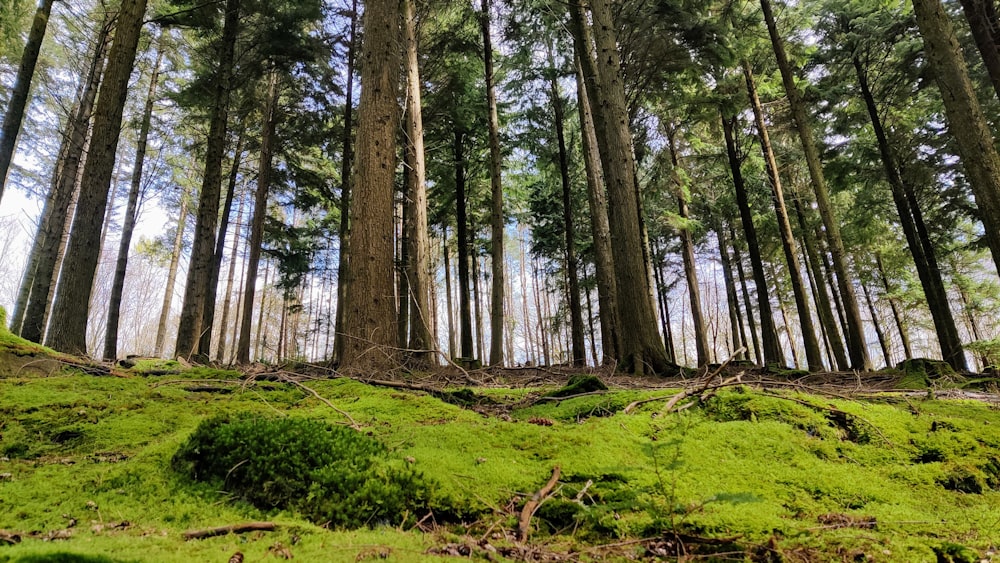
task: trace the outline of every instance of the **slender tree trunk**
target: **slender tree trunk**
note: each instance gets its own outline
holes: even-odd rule
[[[744,351],[736,354],[736,359],[746,359],[746,341],[743,333],[740,309],[733,274],[733,270],[728,249],[728,238],[724,227],[720,226],[715,229],[717,238],[722,266],[730,320],[733,352],[743,349]]]
[[[268,294],[267,290],[271,269],[269,261],[265,260],[265,273],[263,283],[261,290],[260,302],[256,327],[257,327],[254,346],[255,354],[255,361],[263,361],[266,343],[266,334],[263,334],[265,313],[267,309]],[[250,325],[249,320],[242,325]],[[250,303],[254,302],[251,295]],[[248,275],[248,285],[250,279]],[[240,354],[238,349],[237,354]]]
[[[198,346],[200,359],[208,361],[210,355],[217,296],[218,284],[222,261],[224,256],[225,242],[229,224],[232,204],[236,189],[243,153],[245,139],[246,127],[241,126],[233,156],[221,217],[218,230],[209,279],[209,286],[206,291],[205,304],[201,326],[200,342]]]
[[[88,146],[91,117],[102,77],[112,26],[112,18],[106,17],[97,35],[88,73],[83,85],[76,111],[69,119],[63,142],[66,146],[64,157],[52,179],[50,190],[51,206],[47,205],[36,237],[37,259],[33,248],[29,266],[34,262],[34,270],[29,278],[27,272],[20,292],[26,296],[23,312],[15,310],[13,323],[20,322],[19,333],[23,338],[36,342],[42,342],[59,269],[73,216],[78,183]]]
[[[690,220],[688,201],[687,187],[683,184],[679,159],[675,144],[676,131],[671,124],[671,129],[667,133],[667,143],[673,169],[673,182],[678,205],[678,213],[681,219],[682,227],[678,229],[681,242],[681,251],[691,309],[698,367],[705,366],[711,361],[707,339],[707,333],[703,317],[693,238],[687,224]]]
[[[229,111],[236,42],[240,24],[240,0],[226,0],[222,37],[218,52],[218,64],[213,79],[209,130],[206,147],[205,166],[196,217],[194,239],[188,270],[175,350],[177,356],[189,358],[198,352],[214,260],[222,178],[222,163],[226,147],[226,131]]]
[[[365,33],[362,44],[361,95],[358,111],[357,155],[352,185],[356,187],[350,211],[350,254],[357,258],[350,263],[344,315],[345,337],[342,367],[365,371],[394,368],[398,365],[396,334],[393,328],[396,318],[394,298],[392,227],[393,187],[396,168],[396,135],[400,114],[397,97],[402,54],[401,35],[401,8],[398,2],[390,0],[372,0],[366,4],[364,16]]]
[[[995,0],[960,0],[966,18],[970,26],[974,40],[983,60],[996,95],[1000,98],[1000,27]]]
[[[903,231],[920,280],[936,331],[943,359],[957,371],[967,371],[967,366],[960,337],[952,314],[946,289],[931,244],[922,244],[918,226],[923,222],[915,219],[920,213],[915,198],[908,198],[907,193],[912,191],[903,180],[890,147],[875,100],[868,82],[868,77],[859,58],[854,56],[853,62],[868,112],[878,144],[880,155]],[[908,343],[904,337],[905,345],[908,349]],[[907,359],[911,355],[907,349]]]
[[[246,271],[249,254],[249,238],[241,232],[240,237],[243,241],[243,250],[240,268],[240,280],[237,286],[237,299],[236,306],[234,310],[234,319],[232,335],[232,343],[228,355],[230,365],[234,362],[239,340],[239,336],[242,330],[242,321],[243,299],[245,284]]]
[[[250,332],[253,313],[253,306],[262,245],[264,224],[267,214],[267,203],[272,173],[273,146],[277,115],[277,75],[272,73],[269,79],[268,92],[263,112],[263,131],[262,129],[257,183],[250,229],[250,239],[240,335],[237,346],[236,359],[238,363],[245,364],[250,362]]]
[[[828,253],[825,246],[823,246],[824,242],[822,227],[818,226],[815,228],[816,240],[823,267],[824,279],[830,292],[836,313],[837,319],[839,321],[841,330],[844,334],[847,334],[848,328],[843,304],[834,279],[833,269],[830,262]]]
[[[345,300],[349,276],[350,258],[349,250],[351,186],[352,178],[351,169],[353,161],[353,93],[357,40],[358,0],[352,0],[352,8],[346,66],[347,76],[345,92],[344,120],[344,129],[342,139],[341,185],[339,237],[337,307],[335,320],[334,357],[339,360],[343,354],[344,311],[347,309]]]
[[[454,133],[454,141],[453,148],[455,164],[456,184],[457,260],[459,286],[458,291],[460,313],[459,318],[460,347],[461,357],[466,360],[471,360],[474,355],[474,344],[472,330],[472,314],[470,304],[469,269],[469,247],[468,222],[466,210],[467,202],[465,171],[464,143],[465,134],[457,128]]]
[[[522,306],[523,316],[523,330],[528,349],[529,361],[537,366],[538,360],[537,347],[533,332],[530,316],[529,301],[527,296],[528,290],[527,277],[526,273],[527,263],[523,237],[519,237],[519,247],[520,252],[519,261],[519,275],[521,287]]]
[[[395,250],[398,259],[395,265],[397,318],[396,327],[396,339],[402,346],[408,343],[410,314],[410,288],[408,276],[409,272],[410,249],[409,232],[414,229],[411,223],[411,210],[412,204],[409,200],[409,188],[411,181],[409,140],[403,139],[403,178],[399,204],[395,216],[400,219],[394,226],[394,233],[397,244]]]
[[[778,34],[771,6],[770,0],[760,0],[771,41],[793,118],[803,149],[812,184],[816,197],[816,202],[825,227],[833,265],[847,320],[848,350],[852,368],[863,371],[870,368],[863,325],[851,277],[848,272],[845,249],[840,233],[840,227],[829,195],[818,152],[802,96],[795,83],[795,76],[786,54],[782,38]]]
[[[166,331],[175,289],[176,278],[183,246],[183,238],[188,212],[188,194],[184,193],[181,197],[181,206],[176,228],[176,232],[171,254],[171,258],[165,291],[160,313],[153,356],[158,357],[162,356],[166,335]]]
[[[411,229],[408,235],[410,245],[407,275],[412,302],[409,346],[410,350],[426,350],[426,352],[411,352],[411,361],[418,366],[436,364],[436,356],[430,351],[438,348],[433,336],[431,298],[433,287],[430,275],[430,248],[428,234],[427,200],[423,124],[421,108],[421,93],[418,58],[416,22],[412,0],[403,0],[405,22],[407,91],[406,128],[409,141],[407,145],[409,168],[408,202],[410,206],[409,223]]]
[[[872,298],[871,293],[867,285],[862,283],[862,290],[865,297],[876,333],[884,357],[886,368],[894,365],[892,356],[886,336],[878,317],[878,313]]]
[[[115,33],[96,106],[94,123],[88,157],[84,170],[84,177],[70,241],[52,310],[52,329],[47,333],[46,343],[57,350],[73,354],[87,354],[86,343],[88,308],[100,251],[98,226],[106,205],[114,166],[129,78],[133,68],[147,0],[124,0],[119,11]]]
[[[54,0],[42,0],[37,8],[22,56],[0,132],[0,201],[2,198],[26,106],[31,84]]]
[[[502,161],[499,134],[499,123],[494,79],[493,54],[490,26],[490,0],[481,0],[480,22],[484,48],[485,77],[488,117],[490,155],[489,165],[491,184],[491,267],[492,271],[491,310],[491,342],[489,360],[489,366],[502,366],[504,362],[503,353],[504,309],[504,231],[505,221],[503,205],[503,192],[501,179]]]
[[[620,321],[618,316],[617,295],[614,263],[611,247],[606,195],[600,156],[597,152],[597,140],[578,48],[576,59],[577,77],[578,110],[580,115],[582,147],[587,178],[587,191],[598,293],[598,302],[602,341],[602,364],[608,365],[614,363],[620,355],[621,346]]]
[[[475,358],[481,362],[483,357],[484,348],[483,343],[483,326],[482,303],[480,287],[480,273],[478,255],[475,249],[473,249],[470,256],[470,263],[472,279],[472,296],[473,310],[475,325],[475,335],[476,351]],[[476,229],[471,229],[474,233]]]
[[[897,300],[891,297],[891,288],[885,272],[884,265],[880,254],[875,254],[877,271],[891,309],[904,351],[904,357],[908,360],[913,358],[908,334],[900,313]],[[966,368],[961,368],[964,372]]]
[[[843,340],[839,331],[839,326],[833,312],[829,293],[824,280],[816,246],[815,239],[811,236],[804,209],[799,198],[795,198],[794,202],[797,218],[806,255],[807,265],[811,274],[810,280],[813,285],[815,294],[814,298],[816,303],[822,329],[830,349],[832,359],[831,364],[836,365],[838,370],[845,371],[850,369]]]
[[[138,212],[139,198],[142,185],[142,176],[146,153],[153,108],[157,91],[160,65],[162,61],[162,43],[158,43],[155,59],[141,122],[127,205],[123,223],[110,299],[103,355],[106,360],[112,361],[116,359],[121,304],[129,252],[133,232]]]
[[[567,300],[569,305],[570,319],[572,358],[571,363],[575,366],[583,366],[586,362],[586,355],[577,257],[576,252],[571,187],[569,173],[569,163],[566,145],[563,122],[565,118],[563,102],[556,77],[557,71],[551,46],[549,44],[547,51],[549,67],[549,89],[558,148],[558,162],[562,187],[563,218],[565,239],[565,255],[567,271]]]
[[[551,365],[551,358],[548,331],[546,327],[546,312],[543,308],[542,297],[542,292],[540,288],[539,270],[535,259],[533,257],[532,262],[533,284],[536,312],[537,326],[542,355],[541,364],[547,366]]]
[[[769,291],[765,275],[756,229],[754,225],[745,182],[741,170],[741,161],[738,154],[733,132],[737,117],[727,118],[723,113],[722,120],[728,157],[743,229],[747,244],[758,301],[758,309],[761,324],[762,356],[758,353],[758,360],[765,364],[784,364],[784,356],[781,350],[771,310]],[[756,329],[751,331],[756,335]]]
[[[453,361],[456,357],[456,335],[454,319],[454,314],[451,269],[449,254],[447,232],[447,225],[443,229],[443,239],[442,244],[443,260],[445,272],[446,298],[448,331],[449,341],[449,356]]]
[[[233,291],[236,264],[238,260],[238,250],[240,238],[240,229],[242,225],[245,202],[245,199],[241,193],[235,227],[236,227],[233,238],[225,296],[220,324],[220,331],[215,358],[218,363],[224,361],[227,347],[227,332],[229,325],[231,299]]]
[[[746,308],[748,325],[754,350],[754,357],[758,363],[762,361],[762,356],[754,314],[743,263],[738,247],[735,243],[736,237],[735,228],[730,224],[729,228],[731,237],[734,242],[733,247],[733,258],[739,278],[744,304]]]
[[[785,330],[789,348],[792,356],[794,367],[801,370],[801,365],[797,345],[792,330],[792,326],[789,320],[787,309],[779,283],[777,273],[772,262],[770,266],[771,277],[776,289],[775,293]]]
[[[672,362],[676,363],[677,359],[675,350],[671,325],[668,289],[666,282],[665,275],[661,266],[654,268],[654,280],[658,287],[658,299],[661,312],[661,321],[665,348],[668,359]],[[664,250],[655,250],[655,254],[659,256],[659,264],[663,263]]]
[[[609,221],[612,247],[614,251],[619,313],[621,319],[629,319],[631,329],[622,335],[622,346],[619,368],[625,371],[641,374],[648,370],[660,374],[674,374],[679,368],[668,361],[659,336],[651,295],[649,277],[643,254],[643,240],[639,219],[639,203],[636,197],[636,170],[629,127],[620,54],[617,47],[611,8],[607,0],[596,0],[591,3],[593,19],[592,31],[597,52],[596,65],[589,65],[584,53],[580,53],[588,85],[593,83],[595,92],[589,92],[591,109],[594,113],[598,144],[609,195]],[[585,17],[578,5],[575,15],[579,26],[584,27]]]

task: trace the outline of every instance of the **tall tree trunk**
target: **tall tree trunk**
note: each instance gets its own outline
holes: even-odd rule
[[[158,43],[154,65],[152,69],[147,97],[143,111],[129,193],[122,229],[110,298],[103,357],[111,361],[116,360],[120,311],[129,251],[134,228],[137,217],[142,178],[153,108],[157,91],[160,65],[162,61],[162,43]],[[158,41],[162,42],[162,33]]]
[[[272,173],[273,146],[277,115],[277,75],[273,72],[269,78],[268,92],[263,112],[263,125],[259,158],[258,176],[251,222],[246,280],[244,288],[243,306],[240,335],[237,345],[236,359],[238,363],[245,364],[250,362],[250,332],[252,324],[254,299],[256,290],[256,283],[261,255],[264,225],[267,214],[267,203]]]
[[[673,169],[672,180],[678,205],[678,214],[681,219],[682,226],[678,229],[681,242],[681,251],[692,316],[698,367],[705,366],[711,361],[707,339],[707,333],[703,317],[693,238],[689,227],[690,215],[688,208],[688,199],[687,186],[683,185],[680,163],[675,143],[676,129],[671,125],[667,135],[667,144]]]
[[[601,363],[607,365],[614,363],[620,355],[621,345],[620,322],[618,315],[617,296],[614,263],[611,247],[606,193],[592,114],[578,49],[576,58],[578,109],[580,115],[582,147],[587,178],[587,192],[597,284],[599,313],[602,341],[602,356]]]
[[[649,276],[643,254],[643,241],[639,218],[639,203],[636,197],[636,170],[628,121],[621,60],[617,45],[611,8],[607,0],[596,0],[591,3],[593,22],[592,28],[597,54],[595,68],[588,72],[588,64],[584,61],[584,70],[589,85],[594,77],[595,92],[590,95],[591,108],[595,116],[598,144],[608,189],[611,241],[614,251],[619,313],[621,319],[629,319],[631,329],[622,335],[622,347],[619,368],[642,375],[648,369],[657,374],[677,374],[678,367],[668,361],[659,335],[651,297]],[[576,17],[580,23],[586,20],[578,6]]]
[[[762,356],[754,314],[743,263],[738,247],[735,243],[736,237],[735,227],[730,223],[729,228],[730,235],[734,243],[732,247],[733,251],[733,258],[740,281],[741,290],[743,298],[743,302],[746,308],[747,318],[751,339],[754,349],[754,357],[757,362],[761,362]]]
[[[47,333],[46,343],[57,350],[73,354],[87,354],[86,343],[88,310],[100,249],[98,242],[100,236],[99,227],[106,206],[120,133],[129,77],[133,68],[147,0],[124,0],[119,11],[115,33],[97,102],[89,152],[84,170],[84,178],[72,230],[72,237],[67,250],[52,312],[52,329]]]
[[[225,359],[227,344],[227,333],[229,325],[231,299],[233,291],[236,264],[238,260],[238,252],[239,242],[241,238],[240,227],[242,225],[245,202],[245,199],[241,193],[236,221],[236,229],[234,233],[225,296],[220,324],[220,331],[215,358],[217,362],[221,362]]]
[[[226,237],[229,226],[230,216],[242,159],[245,139],[246,128],[244,124],[240,129],[233,155],[223,207],[218,230],[206,295],[198,349],[199,358],[205,361],[209,360],[210,356],[216,305],[219,277],[224,254]]]
[[[656,267],[654,270],[654,280],[658,287],[658,299],[661,315],[661,321],[665,348],[668,359],[673,362],[677,362],[670,319],[669,290],[667,286],[664,272],[662,267]],[[655,252],[660,258],[658,263],[663,264],[664,251],[656,250]]]
[[[463,131],[456,129],[454,133],[453,151],[454,155],[456,181],[457,262],[459,285],[458,292],[460,313],[459,334],[461,359],[470,360],[474,357],[474,344],[472,330],[472,315],[470,303],[469,270],[469,247],[468,222],[466,210],[467,202],[465,170],[464,142],[465,136]]]
[[[266,344],[266,334],[263,334],[265,313],[267,309],[268,291],[267,293],[269,279],[271,271],[271,263],[265,259],[265,272],[261,294],[256,326],[257,328],[255,338],[254,348],[256,361],[262,361],[264,358],[264,348]],[[245,322],[244,325],[249,325],[249,322]]]
[[[475,324],[475,336],[476,350],[475,357],[481,364],[484,351],[482,301],[481,297],[480,280],[481,280],[478,255],[477,251],[473,247],[470,257],[470,263],[472,279],[472,299]],[[472,231],[475,232],[473,227]]]
[[[787,309],[780,286],[777,273],[773,263],[769,267],[772,280],[776,289],[775,293],[785,330],[789,348],[791,352],[794,368],[800,369],[801,365],[795,339],[792,332],[792,326],[789,321]]]
[[[0,201],[2,199],[25,109],[40,50],[46,31],[53,0],[42,0],[37,8],[22,56],[0,132]]]
[[[747,345],[741,319],[740,307],[737,295],[730,256],[728,251],[729,241],[724,227],[720,226],[715,229],[723,272],[731,329],[732,350],[737,359],[745,359]],[[742,349],[742,352],[736,352]]]
[[[490,154],[489,166],[491,183],[491,274],[492,278],[491,301],[491,342],[489,360],[489,366],[502,366],[504,362],[502,342],[504,329],[504,231],[505,221],[503,205],[503,192],[501,180],[502,158],[500,146],[498,114],[494,79],[493,52],[490,28],[490,0],[481,0],[481,8],[480,21],[484,47],[485,76],[488,111],[489,140]]]
[[[395,254],[398,258],[396,262],[396,304],[397,308],[396,339],[401,345],[406,345],[408,341],[410,314],[410,289],[408,277],[409,269],[409,255],[410,251],[409,232],[414,229],[411,224],[411,210],[412,204],[409,200],[410,174],[410,156],[409,140],[403,139],[403,155],[402,188],[400,192],[400,201],[395,216],[400,220],[394,226],[394,234],[396,242]]]
[[[341,185],[339,237],[337,303],[335,322],[334,349],[334,358],[339,360],[343,353],[344,312],[346,308],[345,300],[350,266],[349,256],[350,212],[353,153],[352,135],[353,129],[353,93],[357,40],[358,0],[352,0],[352,8],[346,66],[347,75],[343,121],[344,127],[342,139]]]
[[[453,360],[457,357],[456,335],[454,319],[454,315],[451,268],[448,245],[447,230],[447,225],[443,229],[442,251],[443,255],[443,264],[445,272],[446,297],[449,352],[449,358]]]
[[[770,297],[756,230],[754,225],[745,182],[741,170],[741,160],[738,154],[734,136],[734,126],[738,117],[728,117],[722,113],[722,120],[729,164],[733,180],[737,203],[746,240],[757,294],[761,328],[762,356],[758,354],[758,360],[765,364],[784,364],[784,355],[781,350],[771,310]]]
[[[886,336],[881,323],[878,318],[878,313],[871,295],[871,293],[867,285],[862,283],[862,290],[865,297],[876,333],[885,362],[886,367],[890,367],[894,365]]]
[[[341,366],[365,371],[397,367],[398,343],[393,328],[396,318],[393,279],[392,215],[394,178],[396,170],[396,133],[400,118],[397,98],[402,54],[400,32],[401,16],[399,3],[391,0],[372,0],[366,6],[364,17],[365,34],[362,42],[361,95],[358,111],[357,155],[352,185],[356,187],[350,211],[350,254],[358,259],[350,262],[344,321],[346,337]]]
[[[418,366],[424,366],[436,363],[436,358],[431,350],[437,349],[437,344],[433,337],[431,297],[433,286],[430,276],[430,251],[428,226],[425,158],[416,26],[416,19],[412,0],[404,0],[407,87],[406,130],[409,141],[407,145],[408,175],[408,197],[406,201],[410,206],[408,239],[410,247],[408,254],[407,275],[412,302],[409,348],[424,352],[411,352],[411,362]]]
[[[103,72],[112,27],[113,18],[106,16],[97,33],[87,75],[81,86],[81,90],[75,112],[69,117],[63,139],[64,150],[59,150],[62,157],[51,182],[50,192],[36,236],[31,255],[17,303],[23,303],[23,309],[16,309],[12,321],[12,326],[19,326],[17,331],[23,338],[40,343],[44,336],[51,295],[57,280],[57,274],[72,217],[71,209],[74,205],[77,185],[87,151],[91,118]]]
[[[174,294],[177,273],[181,254],[183,250],[183,238],[188,212],[188,193],[183,193],[181,197],[181,205],[176,227],[176,232],[172,249],[171,258],[165,291],[160,313],[153,355],[159,358],[163,352],[163,347],[165,342],[167,325]]]
[[[563,102],[557,81],[555,63],[551,45],[547,45],[547,52],[549,67],[549,89],[558,148],[558,162],[562,187],[563,218],[565,238],[565,254],[567,273],[567,300],[569,305],[572,358],[571,363],[575,366],[583,366],[586,362],[586,356],[578,266],[575,243],[575,233],[573,216],[571,187],[569,173],[569,164],[563,124],[565,117]]]
[[[883,166],[891,191],[892,196],[909,249],[914,262],[935,328],[943,359],[957,371],[967,371],[967,365],[960,338],[950,306],[948,297],[932,246],[921,242],[918,225],[922,226],[922,216],[914,198],[908,198],[907,193],[913,191],[903,179],[891,150],[874,97],[869,86],[868,77],[859,58],[854,56],[853,62],[868,112],[876,137]]]
[[[818,208],[825,227],[833,265],[847,320],[848,349],[852,369],[867,370],[870,366],[863,325],[852,281],[847,268],[846,253],[824,176],[818,150],[801,93],[795,83],[795,76],[786,54],[782,38],[778,34],[771,6],[770,0],[760,0],[769,34],[796,129],[802,145]]]
[[[834,315],[828,291],[824,279],[815,241],[811,234],[800,198],[794,198],[794,204],[807,261],[807,266],[812,274],[810,280],[813,284],[815,289],[815,298],[822,328],[830,349],[833,364],[841,371],[846,371],[850,369],[843,340],[839,331],[839,325]]]
[[[998,17],[995,0],[960,0],[966,18],[970,26],[974,40],[983,60],[995,93],[1000,99],[1000,21]]]
[[[875,254],[877,271],[891,309],[904,351],[904,358],[908,360],[913,357],[908,334],[900,313],[897,300],[891,297],[891,288],[885,272],[884,265],[880,254]]]
[[[196,217],[195,230],[176,342],[175,355],[186,358],[198,353],[204,315],[214,259],[222,177],[222,163],[226,147],[226,133],[233,79],[235,49],[240,23],[240,0],[226,0],[222,37],[218,52],[218,62],[213,79],[209,130],[206,147],[205,166]]]

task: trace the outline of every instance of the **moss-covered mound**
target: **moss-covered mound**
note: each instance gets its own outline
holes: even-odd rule
[[[388,460],[386,448],[378,441],[355,430],[321,421],[298,418],[270,418],[251,415],[215,417],[202,422],[172,458],[172,468],[194,480],[209,483],[248,501],[260,509],[292,509],[316,523],[338,528],[353,528],[384,523],[398,525],[414,519],[418,511],[426,513],[431,496],[431,485],[420,473]]]

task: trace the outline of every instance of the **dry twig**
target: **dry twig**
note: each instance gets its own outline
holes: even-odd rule
[[[527,539],[530,528],[530,522],[533,515],[541,503],[549,494],[555,486],[561,474],[560,466],[554,466],[552,474],[548,482],[527,501],[522,509],[519,520],[518,531],[518,539],[523,542]]]

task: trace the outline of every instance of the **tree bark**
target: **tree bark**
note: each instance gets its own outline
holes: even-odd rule
[[[735,229],[731,223],[729,229],[731,239],[735,242],[732,246],[733,252],[733,258],[740,281],[741,290],[743,298],[743,302],[746,308],[747,318],[751,339],[754,349],[754,357],[757,362],[761,362],[762,357],[760,341],[753,312],[753,308],[747,284],[747,279],[742,259],[738,247],[735,243],[736,237]]]
[[[736,354],[736,359],[745,359],[747,345],[741,319],[740,307],[733,275],[733,270],[728,249],[728,238],[724,227],[720,226],[715,229],[723,272],[731,329],[732,349],[734,353],[741,348],[745,351]]]
[[[89,152],[84,171],[83,181],[72,230],[72,237],[67,250],[54,304],[51,320],[52,329],[48,331],[46,342],[50,347],[66,353],[85,355],[89,303],[100,251],[99,238],[99,226],[106,206],[120,133],[124,106],[128,91],[128,81],[133,68],[147,0],[124,0],[119,11],[115,33],[97,102]]]
[[[245,364],[250,362],[250,331],[252,324],[254,299],[262,247],[264,225],[267,213],[267,202],[272,170],[273,146],[277,115],[277,75],[272,72],[269,78],[268,92],[263,112],[263,126],[260,149],[258,175],[252,216],[246,279],[244,290],[242,317],[240,335],[237,345],[236,359],[238,363]]]
[[[110,297],[108,315],[103,354],[104,359],[112,361],[116,359],[118,351],[117,346],[121,303],[132,235],[137,217],[142,178],[153,108],[157,91],[160,64],[163,56],[162,43],[158,43],[147,95],[143,111],[127,203]]]
[[[459,334],[461,359],[470,360],[475,356],[472,329],[472,314],[470,300],[469,271],[469,247],[468,222],[466,208],[467,204],[464,145],[465,134],[457,128],[454,133],[453,151],[455,163],[456,185],[457,261],[459,288],[458,286],[460,315]]]
[[[683,225],[678,229],[681,242],[681,251],[691,310],[695,340],[698,367],[705,366],[711,361],[707,339],[707,333],[703,317],[693,238],[689,226],[690,218],[687,189],[683,182],[679,159],[675,143],[676,131],[671,124],[671,128],[667,133],[667,144],[673,169],[673,178],[674,190],[678,205],[678,212]]]
[[[648,370],[658,374],[676,374],[679,367],[668,361],[659,336],[651,295],[649,277],[643,254],[643,241],[639,219],[639,203],[636,198],[636,172],[627,112],[620,54],[617,47],[611,8],[607,0],[596,0],[591,3],[593,20],[592,31],[597,52],[595,72],[587,72],[586,61],[583,68],[589,82],[595,76],[595,92],[590,95],[591,108],[595,115],[598,144],[608,189],[611,241],[614,252],[620,318],[630,320],[631,330],[622,334],[622,352],[619,366],[621,370],[641,374]],[[577,20],[583,22],[583,15],[578,7]]]
[[[813,137],[812,129],[801,94],[795,83],[795,77],[785,51],[783,40],[778,34],[771,6],[770,0],[760,0],[769,34],[794,122],[794,127],[798,133],[803,149],[819,211],[825,227],[838,288],[844,305],[847,322],[848,350],[852,368],[863,371],[870,369],[870,364],[862,320],[851,277],[848,272],[845,249],[824,176],[817,146]]]
[[[861,90],[877,141],[881,158],[902,229],[915,265],[935,328],[943,359],[957,371],[964,371],[968,369],[960,338],[950,306],[945,286],[932,247],[921,242],[915,217],[919,212],[919,208],[915,208],[916,199],[910,200],[907,196],[907,191],[912,191],[903,180],[890,147],[875,100],[870,88],[867,75],[859,58],[854,56],[853,62]]]
[[[449,352],[449,358],[453,360],[457,357],[456,335],[454,317],[451,267],[449,254],[447,232],[447,225],[443,229],[442,251],[443,255],[443,264],[445,272],[446,297]]]
[[[966,18],[970,26],[972,34],[978,50],[981,55],[995,93],[1000,99],[1000,20],[997,13],[995,0],[960,0]]]
[[[406,44],[407,104],[406,130],[409,141],[407,145],[408,175],[408,196],[405,202],[410,206],[408,239],[410,247],[408,252],[407,275],[412,304],[409,342],[410,360],[416,368],[436,364],[436,355],[431,351],[437,349],[437,344],[433,337],[432,322],[431,294],[433,287],[430,276],[430,250],[428,228],[426,174],[418,51],[416,27],[417,23],[412,0],[404,0],[404,27]]]
[[[188,194],[184,193],[181,197],[181,205],[176,228],[176,232],[173,246],[165,291],[160,313],[153,356],[158,357],[162,354],[166,336],[166,329],[174,294],[177,273],[181,254],[183,250],[183,238],[188,212]]]
[[[68,118],[60,150],[60,159],[51,181],[50,189],[38,228],[11,322],[11,331],[33,342],[41,342],[44,336],[46,315],[50,304],[50,293],[56,281],[57,267],[73,200],[81,165],[84,160],[93,109],[102,75],[113,19],[106,16],[97,33],[87,74],[81,85],[75,109]]]
[[[580,115],[582,146],[587,179],[587,192],[598,294],[598,303],[602,342],[602,364],[607,365],[613,364],[620,355],[621,346],[620,321],[618,316],[617,295],[614,263],[611,247],[606,192],[597,144],[594,122],[582,68],[581,50],[579,46],[576,53],[578,110]]]
[[[37,8],[19,66],[0,132],[0,201],[2,199],[25,109],[40,50],[46,31],[53,0],[42,0]]]
[[[489,165],[491,184],[491,273],[492,277],[491,294],[491,342],[489,360],[489,366],[502,366],[504,362],[503,346],[504,320],[504,231],[505,221],[503,205],[503,192],[501,179],[502,159],[499,135],[499,123],[494,79],[493,52],[490,28],[490,0],[481,0],[481,8],[480,21],[484,47],[485,76],[488,113],[490,158]]]
[[[558,149],[558,162],[562,187],[563,218],[565,239],[565,254],[567,274],[567,298],[570,316],[571,350],[571,363],[575,366],[583,366],[586,362],[586,356],[580,286],[576,250],[569,165],[563,122],[565,118],[563,102],[556,77],[557,72],[551,45],[547,45],[547,54],[549,66],[549,90]]]
[[[334,359],[342,358],[344,340],[343,336],[344,326],[343,314],[346,307],[345,299],[350,265],[349,260],[350,212],[353,153],[352,135],[353,125],[353,93],[357,39],[358,0],[352,0],[352,8],[346,66],[347,78],[345,92],[344,119],[344,129],[342,139],[341,185],[339,237],[337,299],[334,342]]]
[[[214,259],[222,177],[222,162],[226,147],[226,133],[233,79],[235,49],[240,23],[240,0],[226,0],[224,21],[221,41],[218,53],[219,61],[213,78],[212,93],[213,98],[210,116],[210,126],[206,145],[205,166],[196,217],[195,230],[175,348],[175,356],[188,357],[198,353],[207,298]]]
[[[215,358],[218,363],[224,361],[227,347],[227,334],[229,323],[231,300],[233,289],[238,252],[239,242],[241,238],[240,228],[242,224],[245,201],[244,196],[240,196],[238,211],[236,221],[236,230],[233,237],[232,249],[230,259],[227,283],[220,326],[220,331]]]
[[[399,3],[391,0],[372,0],[366,6],[364,17],[365,34],[362,42],[361,95],[358,112],[357,154],[350,217],[351,231],[349,253],[355,258],[350,264],[344,314],[345,338],[341,367],[366,371],[397,367],[398,345],[394,325],[396,318],[393,277],[392,219],[394,178],[396,170],[396,133],[400,118],[398,91],[402,52],[401,45],[401,16]]]
[[[728,118],[723,113],[722,120],[729,163],[744,233],[746,238],[753,276],[756,287],[761,328],[762,354],[757,357],[764,365],[773,364],[784,364],[785,360],[778,339],[771,308],[769,291],[765,275],[756,229],[753,222],[746,186],[741,170],[741,161],[738,154],[733,131],[737,117]]]
[[[224,255],[226,237],[229,226],[232,204],[235,194],[243,153],[246,128],[244,124],[240,129],[233,155],[233,159],[229,175],[225,198],[220,219],[206,295],[198,348],[198,357],[202,360],[207,362],[210,356],[216,305],[218,285],[222,262]]]

